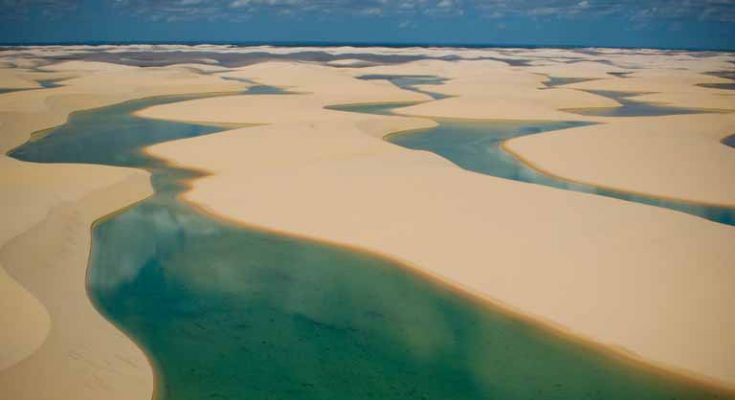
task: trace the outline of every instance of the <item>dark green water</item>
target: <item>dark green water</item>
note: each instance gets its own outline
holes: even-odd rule
[[[481,305],[411,273],[392,261],[324,244],[239,227],[213,219],[176,200],[185,180],[196,176],[195,172],[170,167],[141,153],[141,148],[149,144],[212,133],[215,128],[132,117],[131,112],[148,106],[178,100],[184,97],[145,100],[73,114],[67,124],[36,138],[11,153],[14,158],[37,162],[67,162],[132,166],[147,169],[152,172],[156,195],[122,212],[103,219],[94,226],[88,281],[89,294],[100,311],[127,333],[149,354],[158,373],[158,399],[460,399],[724,399],[724,394],[612,358],[590,347],[557,335],[486,305]]]
[[[436,153],[465,169],[493,176],[569,190],[605,196],[683,212],[728,225],[735,225],[735,209],[670,200],[612,190],[584,184],[573,183],[542,174],[531,168],[502,149],[501,145],[506,140],[527,135],[584,125],[588,123],[572,122],[487,121],[479,122],[454,120],[434,119],[439,125],[430,129],[387,136],[389,142],[408,148],[429,151]],[[648,104],[626,100],[630,93],[595,91],[596,94],[611,96],[623,104],[618,111],[605,110],[599,111],[594,115],[639,116],[666,115],[694,112],[690,110]],[[408,105],[408,103],[356,105],[329,107],[336,110],[385,115],[391,115],[393,109]],[[398,76],[388,80],[405,89],[413,90],[416,83]],[[728,137],[722,143],[730,145]],[[391,76],[382,76],[386,79]]]

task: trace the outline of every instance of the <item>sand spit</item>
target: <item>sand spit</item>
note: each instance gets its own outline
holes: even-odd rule
[[[2,322],[2,350],[0,356],[0,392],[12,399],[150,399],[153,389],[153,375],[144,354],[126,337],[99,314],[86,296],[86,272],[90,243],[90,227],[95,220],[150,195],[152,191],[147,173],[132,169],[85,165],[39,164],[20,162],[4,155],[0,157],[3,225],[0,229],[0,263],[4,269],[0,275]],[[63,87],[0,94],[0,121],[3,131],[0,146],[3,154],[26,141],[32,133],[64,123],[71,112],[149,96],[185,93],[241,90],[245,85],[215,77],[203,76],[181,68],[144,69],[99,63],[69,62],[47,67],[49,77],[63,74],[68,78]],[[11,70],[2,73],[27,74],[25,70]],[[34,71],[35,76],[45,79],[44,72]]]
[[[142,111],[143,116],[176,120],[268,124],[263,126],[233,130],[226,133],[153,146],[150,152],[186,166],[210,170],[213,175],[197,180],[186,198],[215,214],[241,222],[356,246],[393,256],[460,287],[610,347],[620,349],[657,364],[735,386],[735,318],[730,309],[735,299],[732,289],[735,273],[730,265],[735,253],[733,228],[673,211],[584,194],[520,183],[467,172],[430,153],[405,150],[380,139],[388,133],[431,126],[425,119],[363,115],[322,110],[317,106],[337,100],[346,103],[377,101],[363,81],[344,78],[345,70],[294,64],[247,67],[237,74],[266,84],[285,85],[310,94],[258,97],[233,96],[158,106]],[[421,73],[407,64],[393,71],[409,75]],[[461,116],[460,106],[442,109]],[[472,90],[470,83],[456,86],[454,90]],[[530,79],[518,73],[520,83]],[[506,115],[498,102],[498,115]]]

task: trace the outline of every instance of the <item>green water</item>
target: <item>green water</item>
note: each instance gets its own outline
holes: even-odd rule
[[[184,182],[197,174],[168,166],[141,153],[141,148],[149,144],[212,133],[215,128],[132,117],[131,112],[148,106],[184,99],[180,97],[144,100],[73,114],[66,124],[11,152],[16,159],[38,162],[67,162],[134,166],[152,171],[156,195],[97,223],[93,229],[93,243],[88,276],[89,294],[101,312],[128,334],[150,355],[158,374],[158,398],[174,400],[201,399],[503,399],[704,399],[725,398],[714,390],[657,374],[608,356],[588,346],[555,335],[487,305],[478,304],[410,272],[392,261],[324,244],[234,226],[211,218],[178,201]]]
[[[498,177],[548,186],[561,189],[594,194],[683,212],[717,222],[735,226],[735,209],[670,200],[602,188],[596,186],[569,182],[540,173],[531,168],[502,149],[501,145],[506,140],[527,135],[589,124],[582,122],[507,121],[484,121],[480,122],[439,119],[434,119],[439,125],[435,128],[387,136],[389,142],[408,148],[429,151],[439,155],[468,170]],[[598,115],[619,116],[644,116],[689,113],[694,111],[685,109],[654,105],[627,100],[632,93],[596,91],[596,94],[608,96],[620,101],[622,105],[617,111],[606,109],[594,111],[586,110],[580,112]],[[381,104],[335,106],[330,108],[335,110],[385,115],[391,115],[393,109],[408,105],[411,103],[385,103]],[[407,90],[415,90],[416,81],[399,76],[382,75],[381,79],[386,79]],[[733,136],[723,140],[724,145],[731,145]]]

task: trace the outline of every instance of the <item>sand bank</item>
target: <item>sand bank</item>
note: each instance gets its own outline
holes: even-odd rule
[[[411,151],[384,142],[380,137],[394,131],[430,126],[431,121],[330,112],[314,106],[338,99],[345,104],[377,99],[362,81],[344,78],[344,69],[319,68],[319,80],[296,65],[276,67],[270,75],[257,66],[240,69],[238,75],[268,84],[283,85],[311,94],[263,97],[230,96],[154,107],[142,112],[143,116],[176,120],[268,124],[200,138],[153,146],[150,151],[174,162],[211,171],[213,175],[195,181],[186,198],[217,215],[246,223],[351,245],[388,254],[469,291],[612,348],[623,349],[647,361],[735,386],[735,318],[730,311],[735,295],[731,290],[735,277],[730,261],[735,255],[733,228],[676,212],[601,197],[530,185],[467,172],[431,153]],[[537,82],[544,77],[522,74],[519,82]],[[404,69],[394,68],[396,73],[417,74],[407,63]],[[340,93],[329,84],[314,82],[339,82]],[[472,85],[461,84],[455,90],[471,90]],[[445,107],[460,116],[462,109]]]
[[[130,169],[88,165],[36,164],[17,161],[3,154],[27,140],[32,133],[64,123],[71,112],[148,96],[196,92],[230,91],[245,88],[243,84],[193,73],[189,70],[173,68],[147,69],[117,66],[101,63],[70,62],[48,67],[54,77],[63,72],[69,78],[62,87],[0,94],[0,120],[3,130],[0,146],[2,205],[0,209],[3,223],[0,229],[0,263],[4,269],[0,276],[0,309],[4,310],[0,372],[0,392],[12,399],[115,399],[150,398],[153,390],[153,374],[143,353],[127,338],[96,311],[86,295],[85,277],[90,244],[90,226],[98,218],[148,196],[152,191],[147,173]],[[20,75],[27,71],[15,70]]]

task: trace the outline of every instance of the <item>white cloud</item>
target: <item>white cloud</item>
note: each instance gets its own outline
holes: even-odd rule
[[[287,15],[301,15],[305,14],[332,15],[392,16],[407,17],[421,15],[438,16],[477,15],[488,18],[501,18],[511,16],[542,18],[590,18],[611,16],[638,21],[653,19],[735,22],[735,0],[113,0],[113,4],[123,10],[149,18],[165,20],[221,19],[226,21],[265,12]],[[33,8],[48,13],[55,13],[73,10],[82,0],[0,0],[1,16],[22,14]]]

